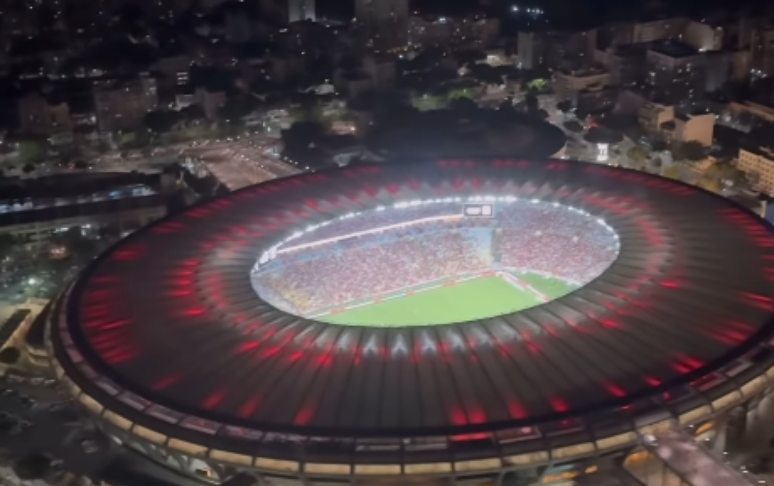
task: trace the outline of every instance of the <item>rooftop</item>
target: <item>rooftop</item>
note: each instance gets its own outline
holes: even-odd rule
[[[580,77],[586,77],[597,76],[601,75],[608,74],[608,71],[602,67],[595,66],[591,67],[587,67],[582,69],[564,69],[560,70],[560,73],[565,76]]]
[[[663,41],[657,41],[649,45],[649,50],[674,58],[681,58],[694,56],[700,53],[699,51],[693,47],[685,43],[674,40],[667,40]]]

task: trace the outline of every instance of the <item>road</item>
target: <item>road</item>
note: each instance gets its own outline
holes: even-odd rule
[[[140,455],[117,445],[94,427],[79,405],[68,401],[66,392],[54,387],[34,386],[27,382],[17,383],[4,382],[1,388],[15,390],[35,400],[36,404],[29,408],[16,398],[6,395],[0,395],[0,409],[30,422],[30,426],[16,435],[0,434],[0,450],[8,450],[12,457],[21,457],[33,453],[44,453],[55,459],[62,459],[62,469],[77,476],[102,477],[106,471],[114,477],[130,475],[135,478],[152,478],[155,485],[159,482],[180,486],[202,486],[200,482],[159,465]],[[93,452],[87,452],[81,444],[84,439],[92,440],[99,448]],[[63,404],[63,410],[53,412],[47,407],[53,403]]]
[[[221,182],[232,191],[248,186],[276,178],[290,176],[301,171],[279,159],[278,139],[264,135],[256,135],[231,141],[208,144],[187,148],[181,152],[181,157],[193,159],[206,166],[207,170]]]

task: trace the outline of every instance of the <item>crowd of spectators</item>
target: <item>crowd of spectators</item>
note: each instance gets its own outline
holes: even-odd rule
[[[530,205],[528,211],[515,211],[503,212],[499,217],[498,231],[495,232],[495,250],[499,256],[499,261],[503,266],[547,275],[577,284],[586,283],[602,273],[612,262],[617,253],[615,239],[611,230],[601,224],[594,218],[571,211],[565,208],[546,205]]]
[[[427,222],[355,236],[346,236],[362,231],[434,216],[461,214],[461,205],[445,203],[365,214],[337,221],[311,232],[292,242],[288,246],[339,237],[344,238],[315,246],[280,252],[276,259],[254,272],[253,285],[262,298],[287,311],[304,315],[383,295],[412,286],[473,272],[508,267],[525,272],[533,272],[581,285],[600,274],[616,258],[617,242],[613,233],[594,218],[561,206],[542,203],[515,202],[498,206],[495,218],[465,218]]]
[[[434,203],[395,209],[389,206],[383,210],[373,210],[351,217],[334,220],[320,227],[293,240],[290,244],[294,246],[347,234],[355,233],[375,228],[393,225],[399,223],[427,218],[451,215],[462,215],[462,207],[460,203]]]
[[[359,239],[360,245],[352,246],[346,240],[315,251],[312,258],[300,258],[293,254],[290,261],[276,261],[253,277],[254,285],[261,296],[278,307],[290,305],[285,309],[304,314],[318,309],[331,307],[434,280],[446,275],[452,276],[487,269],[488,263],[485,259],[487,252],[477,247],[481,242],[464,231],[440,230],[432,232],[421,232],[397,238],[373,236]]]

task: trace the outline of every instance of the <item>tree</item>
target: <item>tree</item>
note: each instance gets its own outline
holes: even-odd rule
[[[34,480],[44,478],[51,468],[51,462],[48,457],[40,453],[33,453],[16,460],[12,467],[13,470],[20,480]]]
[[[20,351],[14,347],[6,347],[0,351],[0,363],[7,364],[12,364],[16,363],[20,359],[21,355]]]
[[[21,162],[27,164],[34,164],[44,160],[48,152],[47,146],[44,142],[30,140],[20,142],[19,151]]]
[[[525,104],[528,114],[536,114],[539,109],[539,100],[535,95],[530,93],[525,96]]]
[[[34,171],[35,171],[35,165],[31,164],[33,163],[28,162],[27,164],[26,162],[22,168],[22,171],[26,174],[28,174]]]
[[[601,127],[594,127],[589,129],[584,136],[584,140],[593,144],[606,144],[610,145],[619,143],[623,140],[623,136],[621,133]]]
[[[680,180],[680,171],[676,166],[672,165],[662,169],[661,174],[663,177],[675,180]]]
[[[659,157],[655,157],[652,161],[653,166],[658,170],[659,168],[660,170],[663,165],[663,162],[661,158]]]
[[[704,175],[697,181],[696,185],[701,188],[708,191],[718,193],[722,190],[722,186],[719,179],[715,177],[711,177]]]
[[[0,235],[0,260],[10,255],[13,250],[15,244],[15,240],[13,236],[8,234]]]
[[[653,141],[652,140],[651,146],[652,150],[656,152],[661,152],[667,150],[669,147],[667,143],[662,140],[658,139]]]
[[[550,115],[549,114],[546,110],[542,109],[540,109],[539,111],[538,109],[537,115],[544,120],[545,120],[549,119]]]
[[[534,80],[528,81],[526,85],[528,90],[536,92],[540,92],[546,89],[548,85],[548,81],[543,78],[535,78]]]
[[[558,102],[556,106],[558,110],[562,111],[563,113],[567,113],[573,110],[573,105],[571,101],[567,100],[563,100]]]
[[[161,134],[169,132],[178,120],[180,116],[176,112],[169,110],[154,110],[144,115],[142,121],[144,126],[153,133],[157,134]]]
[[[192,104],[178,111],[180,117],[188,122],[192,121],[199,120],[206,118],[204,111],[199,104]]]
[[[469,98],[460,97],[453,99],[450,103],[450,108],[461,111],[466,111],[475,110],[478,108],[476,104],[473,100]]]
[[[513,111],[514,109],[513,102],[512,98],[508,97],[499,104],[497,108],[498,110]]]
[[[632,161],[640,163],[646,159],[648,155],[646,150],[638,146],[634,146],[627,151],[627,155]]]
[[[581,133],[583,130],[583,126],[579,123],[576,121],[570,121],[563,123],[564,128],[571,132],[576,133]]]
[[[705,155],[705,149],[703,145],[696,141],[688,141],[675,145],[672,150],[673,159],[677,161],[687,161],[696,162],[704,159]]]
[[[454,88],[450,88],[447,94],[448,101],[452,101],[460,99],[465,99],[472,100],[472,94],[470,89],[466,87],[458,87]]]
[[[746,186],[750,184],[747,174],[733,165],[727,162],[716,162],[706,169],[704,176],[712,178],[716,180],[721,184],[724,184],[735,187]]]
[[[240,97],[229,98],[218,112],[218,116],[221,120],[231,124],[241,124],[242,118],[250,114],[259,106],[259,102],[253,96],[238,96]],[[314,117],[315,103],[304,102],[302,105],[302,111],[306,113],[306,117]]]

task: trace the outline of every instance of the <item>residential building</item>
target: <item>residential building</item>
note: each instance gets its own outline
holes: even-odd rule
[[[501,27],[500,20],[494,17],[477,15],[461,18],[453,35],[453,41],[458,44],[475,46],[481,48],[486,48],[495,44],[500,38],[500,31]]]
[[[735,118],[747,117],[752,120],[759,120],[771,123],[774,123],[774,107],[750,101],[745,101],[741,103],[732,102],[728,104],[727,109],[730,115]]]
[[[98,128],[102,132],[110,132],[124,130],[133,130],[139,127],[145,114],[156,108],[158,104],[158,97],[156,79],[146,75],[142,75],[135,79],[124,81],[114,81],[96,87],[93,91]]]
[[[367,46],[379,50],[388,50],[406,46],[408,42],[409,0],[355,0],[355,18],[357,25],[364,31]]]
[[[724,29],[720,26],[711,25],[707,23],[689,20],[686,25],[683,37],[683,41],[700,52],[711,51],[718,51],[722,49],[724,36]]]
[[[518,37],[518,49],[519,57],[518,61],[523,68],[530,69],[546,68],[554,70],[583,68],[592,64],[596,45],[596,29],[588,30],[541,32],[519,32]]]
[[[615,22],[609,24],[602,29],[603,33],[601,37],[603,48],[613,47],[672,39],[679,39],[684,32],[688,21],[684,18],[679,17],[675,18],[666,18],[640,22],[627,21]]]
[[[646,102],[639,110],[639,122],[643,129],[667,142],[697,142],[706,147],[713,144],[715,115],[711,113],[692,113],[677,109],[673,106],[651,102]]]
[[[363,62],[363,68],[366,74],[371,78],[374,91],[386,91],[394,88],[396,79],[396,66],[395,61],[391,57],[375,55],[368,55]]]
[[[196,103],[196,94],[194,89],[189,85],[182,85],[176,87],[174,92],[175,96],[175,109],[180,110]]]
[[[653,92],[654,97],[670,103],[688,102],[700,98],[704,92],[704,80],[706,73],[706,61],[704,55],[689,45],[678,41],[669,40],[651,44],[647,52],[646,60],[647,68],[646,84]]]
[[[306,65],[303,57],[284,51],[277,51],[267,56],[268,64],[268,73],[271,80],[276,83],[283,83],[289,79],[303,75],[305,71]]]
[[[606,85],[609,81],[609,71],[597,67],[575,70],[560,70],[555,73],[555,90],[557,94],[557,99],[572,99],[578,91]]]
[[[619,91],[617,87],[601,85],[594,85],[575,92],[569,99],[576,108],[576,113],[582,117],[586,114],[607,111],[611,110],[615,106]]]
[[[667,105],[646,101],[643,106],[639,108],[638,119],[641,127],[648,132],[653,133],[658,132],[662,124],[672,121],[675,116],[674,107],[670,105]]]
[[[18,99],[17,106],[21,133],[39,135],[52,135],[59,132],[72,130],[72,121],[68,103],[63,100],[60,100],[35,92],[26,95]]]
[[[755,148],[750,147],[746,148],[740,148],[737,163],[738,168],[748,174],[754,175],[754,179],[757,179],[756,188],[763,193],[770,195],[774,195],[774,150],[767,147],[759,147]]]
[[[752,30],[751,57],[751,67],[754,71],[754,74],[769,76],[774,76],[774,28],[758,28]]]
[[[672,120],[662,124],[660,128],[663,139],[668,142],[697,142],[706,147],[711,146],[713,142],[715,115],[711,113],[695,114],[683,113],[678,111]]]
[[[260,0],[259,4],[263,13],[268,17],[283,24],[307,20],[316,20],[316,9],[315,0]]]
[[[160,89],[170,89],[176,86],[188,84],[190,79],[190,70],[192,63],[192,59],[187,55],[180,53],[177,53],[161,57],[153,64],[153,69],[163,74],[158,81]]]
[[[606,57],[607,65],[610,75],[609,84],[624,87],[631,87],[640,85],[646,72],[647,44],[633,44],[613,48],[609,48]]]
[[[634,23],[631,30],[632,34],[630,43],[645,43],[679,38],[684,31],[686,23],[686,19],[682,18],[667,18],[644,22]]]
[[[227,99],[226,93],[222,90],[203,87],[195,89],[194,99],[201,107],[208,119],[216,119],[218,112],[225,104]]]
[[[729,51],[712,51],[705,54],[706,73],[704,87],[706,92],[713,92],[720,89],[732,80],[734,53]]]
[[[316,20],[315,0],[288,0],[288,14],[289,22],[307,21],[309,20],[313,21]]]
[[[337,69],[334,74],[334,85],[338,93],[344,93],[350,98],[354,98],[361,94],[367,93],[374,90],[372,78],[362,71],[352,71]]]
[[[500,24],[499,19],[482,15],[470,15],[459,17],[435,16],[411,16],[408,25],[408,42],[413,45],[420,46],[433,46],[439,44],[452,44],[456,46],[462,46],[475,47],[484,49],[495,44],[499,38]]]
[[[750,74],[752,67],[752,52],[748,49],[742,49],[731,52],[731,78],[736,82],[740,82],[749,79]]]

